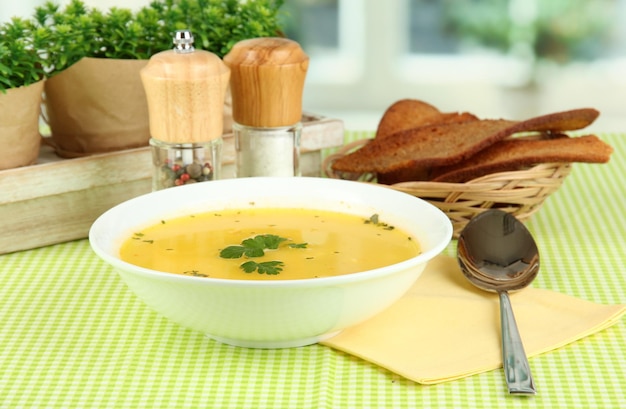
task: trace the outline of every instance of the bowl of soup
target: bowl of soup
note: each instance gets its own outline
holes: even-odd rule
[[[446,215],[434,206],[414,196],[373,184],[352,181],[307,177],[288,178],[256,177],[212,181],[176,187],[139,196],[111,208],[94,222],[89,233],[91,247],[147,306],[178,324],[203,333],[215,340],[237,346],[257,348],[282,348],[309,345],[330,337],[381,312],[400,298],[417,280],[428,262],[443,250],[451,240],[452,226]]]

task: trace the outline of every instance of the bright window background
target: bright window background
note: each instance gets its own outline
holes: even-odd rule
[[[305,94],[305,109],[344,119],[348,129],[374,129],[385,108],[398,99],[407,98],[423,99],[444,110],[467,110],[485,117],[521,118],[570,108],[595,107],[603,113],[594,126],[596,130],[626,130],[626,24],[626,0],[397,0],[389,1],[365,0],[289,0],[291,16],[287,34],[301,43],[312,59]]]
[[[285,33],[300,43],[311,59],[304,95],[304,107],[307,111],[343,119],[347,129],[374,129],[384,110],[394,101],[404,98],[423,99],[446,111],[467,110],[484,117],[518,119],[559,110],[583,107],[595,107],[603,113],[592,129],[606,131],[626,131],[626,23],[626,0],[286,0],[285,8],[289,14]],[[1,1],[0,21],[15,15],[29,15],[42,0]],[[84,0],[89,5],[105,8],[114,6],[135,8],[150,0]]]

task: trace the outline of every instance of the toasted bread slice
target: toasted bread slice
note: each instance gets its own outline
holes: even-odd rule
[[[375,138],[360,149],[335,161],[331,167],[336,171],[359,173],[373,172],[382,173],[398,171],[402,169],[417,168],[428,166],[447,166],[455,164],[471,156],[481,150],[516,133],[540,131],[563,131],[583,128],[593,122],[598,117],[598,111],[591,109],[576,109],[537,117],[524,121],[494,120],[479,120],[463,122],[455,122],[404,130],[383,138]]]
[[[535,117],[524,121],[520,122],[520,130],[516,132],[536,131],[539,132],[546,131],[555,132],[555,133],[582,129],[590,125],[596,120],[600,113],[596,109],[590,108],[583,108],[558,112]]]
[[[384,138],[404,130],[429,125],[433,125],[443,123],[462,122],[479,119],[475,115],[466,112],[460,113],[455,112],[447,113],[442,113],[435,107],[422,101],[413,99],[403,99],[392,104],[385,112],[379,123],[376,133],[376,138]]]
[[[397,101],[387,108],[382,117],[378,125],[376,133],[376,138],[383,138],[403,130],[425,125],[429,118],[442,114],[436,107],[420,100],[412,99],[403,99]]]
[[[332,164],[332,168],[336,171],[359,173],[373,172],[380,173],[390,172],[413,167],[436,166],[450,165],[458,162],[486,146],[511,134],[510,130],[518,122],[502,120],[483,120],[463,123],[454,123],[420,127],[402,131],[385,138],[375,138],[358,150],[338,159]]]
[[[412,167],[401,168],[393,171],[377,173],[377,182],[380,184],[387,184],[389,185],[402,182],[411,181],[424,181],[429,179],[430,175],[430,168],[425,166],[410,166]]]
[[[609,161],[613,148],[594,135],[587,135],[578,137],[564,137],[537,140],[518,138],[514,138],[501,141],[481,151],[459,164],[440,168],[436,168],[431,171],[432,181],[443,182],[462,183],[492,173],[517,170],[540,163],[561,162],[572,162],[605,163]]]
[[[387,109],[380,122],[376,134],[376,138],[384,138],[405,130],[424,126],[478,120],[479,118],[472,114],[467,112],[459,113],[455,112],[447,113],[442,113],[436,108],[431,105],[419,100],[409,99],[405,99],[396,102]],[[424,180],[428,175],[428,169],[420,166],[415,166],[388,172],[379,172],[377,175],[377,182],[385,184],[391,184],[403,181],[412,180]]]

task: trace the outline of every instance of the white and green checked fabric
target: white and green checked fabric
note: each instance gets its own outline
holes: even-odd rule
[[[145,307],[125,286],[119,277],[91,252],[87,239],[58,245],[0,256],[0,408],[441,408],[626,408],[626,319],[604,331],[530,361],[539,392],[535,397],[508,397],[501,369],[436,386],[421,386],[352,356],[318,345],[286,350],[253,350],[222,345],[198,333],[178,327]],[[597,302],[614,304],[626,302],[626,218],[624,214],[626,199],[626,134],[602,135],[616,150],[608,165],[576,164],[563,186],[527,224],[539,242],[543,268],[534,285]],[[350,139],[365,134],[349,134]],[[454,255],[453,243],[447,251]]]

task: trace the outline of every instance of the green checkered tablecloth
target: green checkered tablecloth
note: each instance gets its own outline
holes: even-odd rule
[[[32,250],[0,256],[0,408],[403,408],[497,408],[626,408],[626,319],[611,328],[550,353],[533,358],[530,362],[539,392],[535,397],[508,397],[501,369],[434,386],[416,384],[359,359],[320,345],[280,350],[255,350],[222,345],[200,334],[177,326],[145,307],[126,287],[116,273],[93,254],[86,239]],[[562,187],[528,223],[542,252],[542,270],[534,285],[600,303],[626,303],[626,218],[624,214],[626,199],[626,134],[600,135],[616,149],[609,165],[576,164]],[[452,243],[446,252],[454,255]]]

